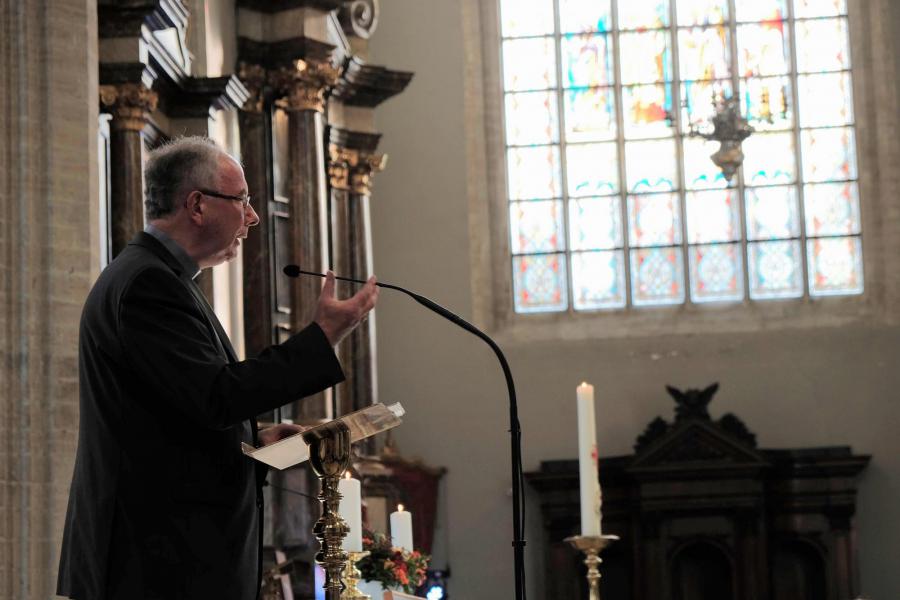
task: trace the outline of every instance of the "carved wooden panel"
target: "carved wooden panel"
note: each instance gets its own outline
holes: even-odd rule
[[[291,315],[291,280],[281,274],[281,269],[291,262],[291,225],[287,202],[278,199],[275,203],[278,207],[273,211],[272,218],[274,264],[275,310],[282,315]]]
[[[635,455],[603,458],[598,469],[603,493],[603,531],[622,538],[603,551],[601,597],[640,600],[841,600],[858,595],[853,515],[855,511],[856,477],[866,467],[870,457],[853,455],[848,447],[775,450],[757,449],[754,434],[733,414],[713,421],[706,409],[716,388],[671,392],[677,403],[674,422],[655,418],[637,439]],[[546,599],[575,600],[588,596],[582,560],[562,539],[579,532],[578,461],[549,461],[526,477],[539,494],[545,530]]]

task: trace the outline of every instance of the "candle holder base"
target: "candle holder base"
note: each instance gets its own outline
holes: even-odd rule
[[[348,552],[348,560],[343,572],[342,577],[345,587],[340,596],[340,600],[371,600],[371,596],[368,595],[359,590],[357,586],[361,578],[361,574],[355,565],[358,561],[370,555],[369,551],[361,552]]]
[[[321,483],[321,490],[318,496],[322,509],[322,515],[313,527],[313,533],[320,543],[320,549],[315,556],[315,561],[325,569],[325,600],[340,600],[343,589],[342,575],[347,561],[347,555],[342,548],[342,543],[348,532],[348,527],[338,513],[341,496],[338,490],[340,477],[350,465],[350,430],[343,422],[337,420],[303,433],[304,440],[309,446],[309,463]]]
[[[602,560],[599,556],[600,552],[608,545],[619,539],[619,537],[614,535],[602,535],[600,536],[573,536],[563,540],[578,550],[582,551],[586,557],[584,563],[588,568],[587,577],[589,585],[589,600],[600,600],[599,585],[599,581],[601,577],[599,566]]]

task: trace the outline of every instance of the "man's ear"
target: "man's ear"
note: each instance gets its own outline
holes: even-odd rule
[[[202,223],[205,211],[205,205],[203,201],[203,195],[198,191],[193,191],[186,197],[186,208],[190,217],[191,221],[198,225]]]

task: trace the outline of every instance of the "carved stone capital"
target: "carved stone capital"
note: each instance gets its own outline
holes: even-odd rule
[[[251,64],[241,61],[238,68],[238,77],[250,93],[249,99],[243,105],[242,110],[249,112],[261,113],[264,107],[268,73],[266,69],[262,66],[257,64]]]
[[[148,121],[149,113],[155,110],[158,102],[158,94],[139,83],[122,83],[113,85],[100,85],[99,93],[101,105],[114,116],[111,122],[112,127],[117,130],[141,131]]]
[[[341,73],[341,69],[326,61],[306,61],[298,58],[291,67],[282,67],[270,73],[269,82],[285,97],[281,100],[281,104],[287,111],[301,111],[308,110],[323,113],[326,93],[337,83]]]
[[[360,156],[357,165],[351,168],[350,173],[350,189],[354,194],[370,196],[373,175],[377,172],[383,171],[387,164],[387,154],[379,154],[377,155],[364,155]]]
[[[329,149],[328,174],[332,189],[351,190],[350,183],[351,172],[358,166],[359,160],[359,155],[358,151],[330,144]]]
[[[377,27],[379,11],[379,0],[345,0],[338,13],[339,20],[343,29],[346,34],[368,40]]]

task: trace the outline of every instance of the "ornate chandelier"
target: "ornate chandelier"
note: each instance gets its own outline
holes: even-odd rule
[[[732,178],[738,167],[742,164],[744,157],[741,146],[742,142],[753,133],[754,129],[740,113],[737,99],[733,97],[718,96],[714,95],[713,102],[716,111],[712,118],[713,132],[705,133],[696,129],[692,122],[690,126],[689,135],[720,142],[720,148],[709,157],[720,168],[727,181],[731,182]]]

